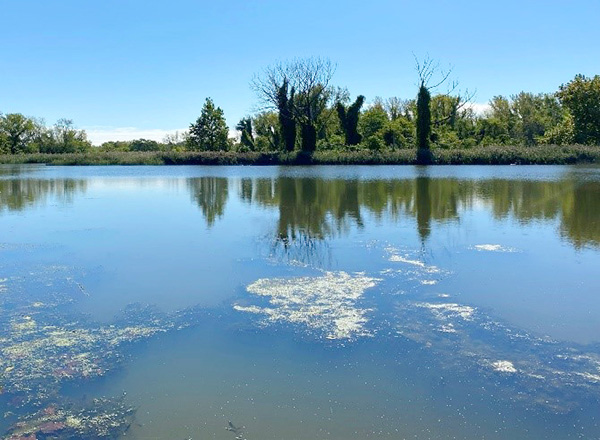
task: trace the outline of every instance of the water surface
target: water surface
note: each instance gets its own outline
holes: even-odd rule
[[[124,438],[306,439],[389,438],[599,438],[600,356],[600,167],[82,167],[0,166],[0,290],[3,402],[8,413],[3,429],[25,416],[58,403],[117,396],[137,412]],[[68,430],[52,422],[57,433]]]

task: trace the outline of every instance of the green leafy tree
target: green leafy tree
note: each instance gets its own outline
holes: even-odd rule
[[[63,118],[57,121],[54,126],[43,134],[39,143],[39,151],[43,153],[68,153],[83,152],[91,148],[91,143],[88,141],[86,132],[75,128],[72,120]]]
[[[345,136],[345,141],[347,145],[358,145],[361,141],[361,137],[358,131],[358,126],[360,111],[365,99],[364,95],[359,95],[356,99],[354,103],[347,107],[341,102],[336,102],[336,107],[341,127]]]
[[[240,144],[242,149],[252,151],[256,149],[256,147],[253,133],[252,120],[251,118],[242,118],[235,127],[240,133]]]
[[[476,126],[477,142],[483,145],[505,145],[510,143],[516,136],[517,119],[512,111],[510,101],[506,98],[502,96],[494,96],[489,103],[490,108],[486,113],[486,115],[478,120]]]
[[[130,151],[130,142],[126,141],[108,141],[103,143],[102,143],[100,147],[98,147],[100,152],[101,151],[110,151],[108,152],[118,151],[122,152],[126,151]]]
[[[381,131],[385,128],[389,120],[388,116],[384,108],[380,104],[375,104],[371,106],[361,114],[358,125],[359,131],[363,139],[365,139],[378,134],[381,135]]]
[[[402,116],[391,120],[386,123],[381,132],[386,145],[393,148],[406,148],[414,146],[415,130],[414,123]]]
[[[546,132],[560,123],[564,116],[564,112],[560,103],[555,96],[547,94],[535,94],[522,92],[512,97],[512,110],[517,119],[517,131],[516,135],[518,143],[530,146],[537,144],[539,140]]]
[[[252,87],[266,106],[279,111],[282,131],[286,144],[286,149],[291,148],[291,141],[292,131],[284,128],[286,121],[293,120],[300,130],[301,140],[301,148],[304,152],[311,153],[316,149],[318,128],[322,114],[327,108],[327,104],[333,95],[329,84],[335,68],[329,60],[320,58],[305,58],[283,63],[267,68],[262,76],[255,77],[252,83]],[[290,113],[281,113],[284,109]]]
[[[575,142],[575,129],[572,115],[568,111],[563,117],[559,124],[549,129],[540,139],[540,143],[544,144],[561,145],[567,145]]]
[[[254,116],[254,128],[256,133],[255,140],[256,148],[261,151],[276,151],[281,146],[282,142],[281,127],[279,123],[279,117],[277,112],[264,112]]]
[[[430,146],[431,126],[431,113],[430,106],[431,96],[429,90],[422,82],[421,84],[417,98],[416,130],[417,149],[422,150],[429,150]]]
[[[422,164],[429,164],[432,160],[430,148],[432,126],[431,107],[430,109],[431,96],[430,89],[433,89],[445,82],[448,77],[449,73],[445,74],[439,82],[432,86],[429,84],[432,78],[438,69],[438,64],[428,57],[421,63],[415,56],[416,68],[419,78],[419,89],[416,101],[416,113],[415,117],[416,131],[417,163]]]
[[[218,151],[227,151],[230,147],[230,143],[228,137],[228,130],[222,109],[215,106],[211,98],[207,98],[203,107],[199,118],[190,126],[189,141],[189,145],[191,149],[201,151],[215,150]]]
[[[573,131],[573,138],[576,143],[600,145],[600,74],[590,78],[583,75],[577,75],[573,80],[565,85],[561,85],[557,94],[562,103],[568,110],[572,117]]]
[[[140,139],[132,140],[129,144],[129,151],[136,151],[140,152],[147,151],[160,151],[164,149],[162,145],[156,141],[144,139]]]
[[[284,143],[284,147],[286,151],[292,151],[295,149],[296,135],[296,121],[294,118],[294,106],[295,90],[293,86],[292,86],[288,96],[289,80],[284,76],[281,86],[278,88],[276,96],[279,122]]]
[[[476,135],[478,142],[484,145],[507,145],[507,144],[528,146],[546,142],[545,134],[551,131],[562,122],[565,117],[564,109],[556,97],[550,94],[535,94],[522,92],[507,99],[501,96],[494,97],[490,102],[490,109],[484,117],[477,121]]]
[[[31,143],[35,141],[40,134],[40,125],[33,119],[18,113],[13,113],[0,116],[0,135],[3,139],[6,148],[9,153],[14,154],[25,152],[29,149]]]

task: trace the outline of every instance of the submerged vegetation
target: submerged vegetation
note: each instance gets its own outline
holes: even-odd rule
[[[85,290],[82,285],[74,280],[68,268],[50,266],[22,275],[16,275],[0,280],[0,334],[0,394],[7,398],[8,407],[3,418],[14,422],[4,437],[11,440],[36,439],[117,438],[128,429],[135,414],[136,409],[125,404],[122,398],[99,398],[81,401],[73,401],[61,392],[65,384],[97,379],[117,369],[126,358],[126,346],[161,333],[184,328],[196,322],[203,311],[191,309],[169,315],[158,312],[152,308],[132,305],[109,325],[99,325],[89,321],[88,317],[68,312],[65,307],[74,302]]]
[[[588,77],[578,75],[555,92],[537,94],[524,92],[508,97],[495,95],[482,112],[476,112],[472,102],[473,94],[458,91],[458,83],[449,80],[450,71],[443,73],[431,59],[417,62],[419,84],[416,98],[376,97],[369,101],[361,94],[352,102],[348,89],[332,86],[335,67],[328,59],[308,58],[279,63],[255,76],[251,84],[261,104],[259,112],[242,118],[237,124],[238,138],[229,138],[223,110],[207,97],[199,116],[186,131],[167,136],[162,142],[144,139],[106,142],[97,147],[91,145],[84,130],[75,129],[72,120],[61,119],[52,127],[45,126],[43,120],[14,113],[0,115],[0,163],[98,164],[218,164],[373,163],[419,164],[476,163],[495,164],[516,163],[552,164],[597,162],[600,149],[600,76]]]
[[[172,369],[174,379],[208,397],[202,407],[182,398],[191,407],[195,434],[206,435],[207,407],[222,424],[218,430],[229,438],[265,438],[238,424],[238,416],[252,430],[260,423],[268,423],[276,397],[271,397],[274,372],[264,365],[274,365],[282,381],[292,382],[296,394],[302,382],[271,354],[290,355],[270,343],[293,338],[302,351],[316,348],[342,355],[335,361],[307,362],[308,407],[336,420],[344,401],[326,402],[316,410],[313,403],[322,396],[314,385],[315,372],[335,388],[348,384],[347,377],[371,380],[355,367],[366,359],[353,356],[358,350],[379,357],[369,368],[380,362],[392,369],[399,382],[382,382],[391,391],[382,404],[393,412],[398,393],[405,393],[402,382],[421,375],[435,380],[428,390],[446,406],[451,398],[467,417],[471,403],[478,414],[482,400],[456,398],[474,390],[531,417],[553,418],[552,427],[570,422],[600,403],[600,357],[597,344],[581,345],[531,333],[494,316],[485,305],[475,304],[460,293],[461,286],[449,282],[459,265],[434,255],[436,225],[463,222],[474,209],[487,211],[487,218],[558,230],[576,248],[600,245],[597,196],[600,189],[594,166],[536,173],[530,169],[498,168],[491,178],[457,177],[447,177],[443,170],[422,168],[401,177],[364,167],[350,176],[347,169],[328,169],[322,174],[300,169],[228,174],[161,176],[160,186],[191,200],[197,215],[216,233],[228,213],[227,206],[236,197],[234,214],[267,211],[268,228],[257,227],[263,253],[239,253],[239,266],[227,266],[227,274],[261,260],[261,268],[241,278],[226,302],[209,308],[193,307],[167,313],[150,306],[130,305],[103,323],[77,311],[76,303],[94,292],[94,269],[51,265],[44,254],[41,263],[31,264],[22,254],[33,255],[29,245],[0,243],[0,399],[5,406],[0,432],[7,440],[58,440],[127,438],[152,429],[141,414],[157,410],[147,398],[137,409],[135,386],[129,381],[122,387],[116,374],[137,352],[132,346],[195,325],[224,357],[215,361],[201,338],[188,339],[182,349],[197,352],[196,361],[207,364],[207,370],[185,369],[203,378],[196,383]],[[95,196],[94,187],[120,188],[124,181],[112,175],[85,180],[78,170],[66,170],[71,178],[36,178],[33,170],[49,171],[44,167],[0,166],[0,211],[19,221],[22,212],[44,203],[65,211],[65,205]],[[444,253],[468,255],[500,264],[521,264],[528,250],[519,247],[521,243],[499,242],[473,234],[473,239],[445,248]],[[267,419],[220,406],[219,399],[242,401],[254,410],[254,399],[266,401]],[[365,256],[354,265],[343,258],[324,263],[328,243],[347,254]],[[364,234],[375,223],[386,223],[399,236]],[[218,376],[233,395],[203,385]],[[153,182],[146,178],[128,183],[132,190],[137,184],[154,194]],[[93,395],[105,391],[105,377],[117,380],[108,396]],[[169,368],[188,361],[165,350],[172,359]],[[265,370],[264,382],[250,383],[258,370]],[[408,360],[412,377],[395,368]],[[141,387],[153,387],[152,376],[142,375]],[[360,232],[345,243],[331,238]],[[149,394],[160,400],[165,394],[160,386]],[[365,391],[379,397],[369,383]],[[328,399],[337,400],[338,396],[326,390]],[[208,370],[216,370],[215,376],[203,377]],[[460,395],[449,389],[458,383]],[[594,420],[587,427],[598,431]],[[174,341],[165,337],[164,348]],[[166,290],[170,302],[173,289]]]

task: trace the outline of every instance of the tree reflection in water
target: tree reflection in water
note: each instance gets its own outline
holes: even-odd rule
[[[244,202],[277,210],[278,218],[274,233],[275,246],[290,251],[295,248],[322,249],[325,239],[347,234],[351,228],[363,229],[366,223],[365,216],[369,215],[376,221],[383,220],[397,222],[402,219],[413,219],[419,236],[423,244],[428,240],[436,224],[460,220],[461,215],[477,206],[488,207],[494,219],[503,220],[512,218],[524,224],[558,221],[560,234],[575,247],[600,246],[600,181],[569,174],[558,180],[535,180],[501,179],[474,180],[451,178],[431,178],[422,172],[413,179],[328,179],[309,177],[243,178],[235,188],[237,196]],[[87,192],[88,179],[60,179],[20,178],[12,172],[0,176],[0,214],[6,211],[20,211],[44,203],[51,197],[65,203],[72,203],[76,195]],[[199,177],[185,180],[192,199],[200,209],[208,227],[212,227],[224,214],[229,195],[229,177]]]
[[[209,228],[213,226],[216,220],[223,216],[229,193],[228,186],[228,179],[224,177],[202,177],[187,179],[187,185],[193,201],[198,205],[202,212]]]
[[[555,181],[504,179],[472,180],[452,178],[432,178],[422,174],[413,179],[368,180],[277,177],[273,179],[242,179],[239,192],[240,198],[246,202],[277,209],[279,214],[275,237],[283,249],[291,249],[293,245],[317,248],[316,242],[347,233],[351,227],[364,228],[367,212],[377,221],[384,218],[395,223],[404,218],[413,218],[417,232],[424,245],[436,224],[460,220],[461,215],[477,206],[487,207],[496,220],[515,219],[524,224],[541,221],[548,222],[560,221],[560,234],[577,248],[600,245],[600,181],[582,181],[571,175]]]
[[[28,179],[10,178],[8,179],[0,179],[0,213],[7,211],[20,211],[46,202],[48,198],[55,197],[64,203],[72,203],[75,195],[79,193],[85,193],[87,186],[87,181],[82,179]]]

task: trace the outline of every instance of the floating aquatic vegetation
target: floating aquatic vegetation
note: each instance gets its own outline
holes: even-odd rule
[[[509,398],[518,398],[536,405],[541,405],[557,413],[565,413],[571,411],[590,398],[600,399],[600,356],[594,353],[587,353],[577,348],[545,338],[538,337],[510,328],[472,307],[455,303],[398,302],[397,329],[399,334],[435,351],[440,359],[444,359],[443,367],[469,371],[474,369],[484,376],[488,376],[494,384],[503,378],[508,379],[500,382],[502,391],[510,393]]]
[[[387,260],[392,263],[401,263],[398,265],[394,264],[392,268],[387,268],[380,271],[380,274],[392,278],[399,278],[405,283],[412,283],[412,291],[420,291],[423,286],[434,286],[451,273],[439,267],[425,262],[424,255],[420,252],[414,250],[406,249],[402,250],[389,245],[384,248],[384,251],[387,255]]]
[[[270,279],[260,279],[247,287],[247,291],[256,295],[269,298],[270,307],[261,307],[256,305],[246,306],[238,304],[233,305],[235,310],[251,313],[266,315],[265,322],[287,322],[295,324],[301,324],[324,335],[329,339],[348,339],[360,336],[371,335],[364,325],[368,322],[367,314],[370,309],[360,307],[357,303],[366,289],[374,287],[379,280],[359,273],[353,275],[343,272],[325,272],[322,276]]]
[[[417,260],[413,260],[409,259],[406,257],[394,254],[390,256],[389,261],[394,262],[399,262],[408,264],[424,268],[427,267],[424,262]]]
[[[21,393],[23,396],[20,400],[21,405],[29,403],[40,404],[56,391],[63,380],[86,379],[104,375],[106,371],[118,365],[122,355],[117,349],[120,345],[149,337],[159,332],[167,331],[171,324],[119,327],[112,326],[93,328],[87,328],[78,322],[62,323],[58,325],[38,324],[29,316],[14,324],[8,337],[0,341],[0,369],[4,369],[2,380],[5,392],[13,394]]]
[[[135,408],[126,405],[123,399],[95,399],[87,405],[50,405],[32,414],[22,418],[9,429],[4,438],[8,440],[20,440],[51,439],[55,440],[96,439],[113,439],[118,438],[126,432],[131,424],[135,414]]]
[[[503,246],[499,244],[481,244],[477,245],[473,245],[470,249],[476,250],[476,251],[499,252],[512,253],[517,252],[517,249],[510,247]]]
[[[492,362],[491,365],[495,371],[507,373],[515,373],[518,371],[517,370],[512,362],[505,360],[497,360],[499,361]]]
[[[438,273],[442,271],[439,268],[433,265],[429,265],[424,262],[419,256],[415,256],[413,251],[401,251],[401,250],[391,246],[387,246],[385,250],[388,255],[388,261],[397,263],[401,263],[412,266],[418,268],[424,272],[429,273]]]
[[[133,305],[124,310],[111,325],[99,325],[63,306],[72,302],[85,291],[83,285],[75,280],[65,267],[53,266],[34,271],[30,270],[25,276],[13,276],[0,282],[6,288],[0,298],[0,394],[4,394],[19,421],[15,424],[6,438],[13,439],[36,439],[115,438],[127,425],[134,411],[112,399],[95,401],[91,406],[76,409],[64,407],[49,414],[42,413],[38,408],[58,408],[65,399],[60,393],[62,384],[69,382],[74,383],[102,376],[119,367],[124,359],[127,345],[167,331],[185,328],[197,322],[202,309],[192,308],[167,315],[149,307]]]
[[[454,303],[415,303],[415,306],[428,309],[441,321],[447,321],[451,319],[459,317],[465,320],[471,320],[475,309],[469,306],[461,305]]]
[[[422,280],[419,282],[423,285],[434,285],[438,283],[438,281],[436,280]]]

